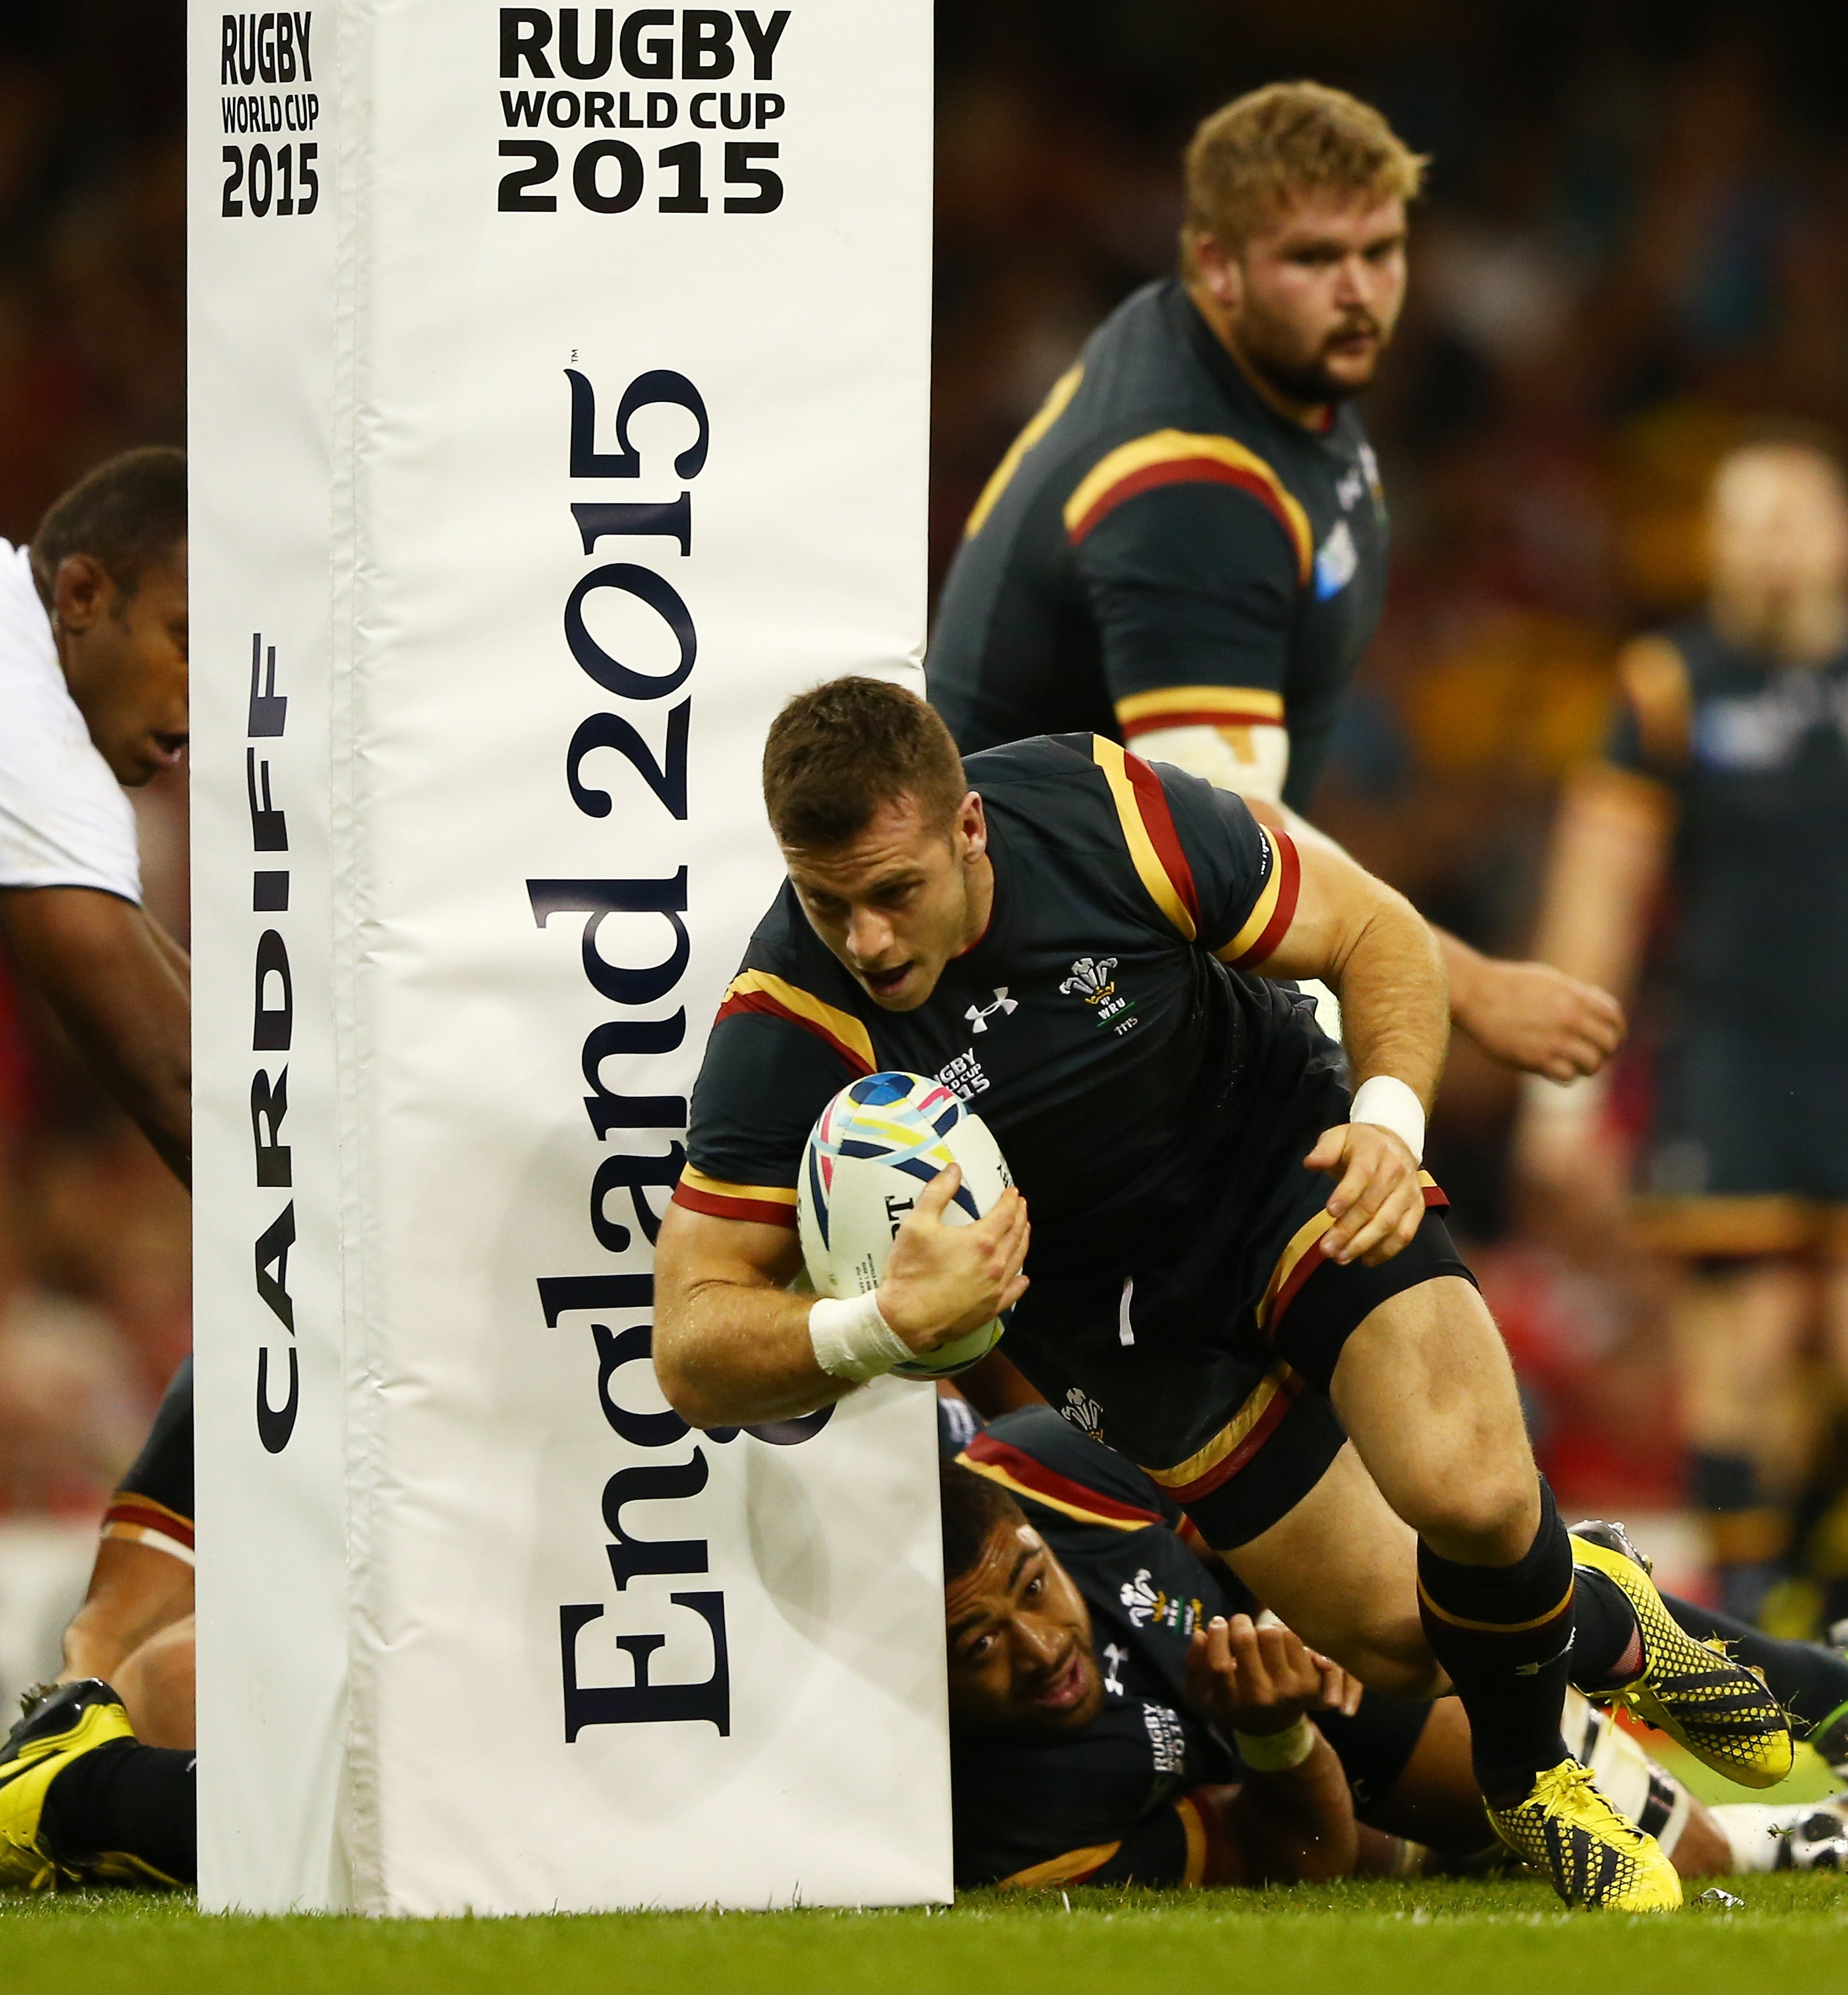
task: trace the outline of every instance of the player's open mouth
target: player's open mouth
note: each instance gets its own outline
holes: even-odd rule
[[[864,970],[861,973],[869,991],[876,996],[887,994],[897,991],[902,985],[914,966],[908,961],[893,968],[879,970]]]
[[[1082,1653],[1075,1646],[1068,1662],[1051,1681],[1034,1695],[1033,1702],[1042,1708],[1056,1711],[1068,1710],[1080,1702],[1085,1695],[1085,1685]]]

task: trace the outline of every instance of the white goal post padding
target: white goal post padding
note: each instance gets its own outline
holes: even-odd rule
[[[662,1401],[647,1361],[650,1241],[678,1165],[687,1096],[718,998],[779,877],[756,785],[765,726],[791,692],[846,670],[914,675],[923,640],[930,216],[930,31],[927,0],[800,0],[757,9],[500,7],[478,0],[344,0],[297,12],[231,14],[194,2],[189,40],[201,1868],[207,1906],[509,1912],[642,1904],[920,1902],[949,1895],[948,1788],[931,1395],[889,1382],[809,1431],[690,1434]]]

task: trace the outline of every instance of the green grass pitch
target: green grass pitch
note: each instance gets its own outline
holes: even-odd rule
[[[1359,1882],[1318,1889],[1193,1892],[1097,1890],[1032,1897],[990,1891],[965,1894],[953,1911],[639,1914],[424,1921],[317,1916],[256,1918],[201,1915],[191,1899],[114,1892],[0,1898],[0,1995],[1143,1995],[1170,1989],[1231,1995],[1576,1995],[1593,1976],[1625,1995],[1828,1995],[1848,1987],[1848,1877],[1827,1874],[1729,1880],[1744,1907],[1638,1919],[1565,1912],[1540,1880]],[[1654,1735],[1651,1746],[1706,1799],[1739,1798],[1741,1792]],[[1815,1798],[1836,1784],[1815,1756],[1799,1747],[1797,1770],[1771,1799]]]
[[[378,1922],[334,1916],[266,1919],[201,1916],[189,1900],[91,1894],[0,1902],[0,1973],[6,1988],[44,1995],[198,1995],[207,1990],[395,1995],[1136,1995],[1154,1989],[1216,1989],[1252,1995],[1567,1995],[1582,1987],[1620,1987],[1625,1995],[1819,1995],[1848,1986],[1848,1880],[1826,1874],[1734,1880],[1743,1909],[1630,1918],[1564,1912],[1539,1881],[1368,1883],[1274,1892],[1079,1891],[1035,1900],[971,1894],[951,1911],[663,1914],[500,1920]]]

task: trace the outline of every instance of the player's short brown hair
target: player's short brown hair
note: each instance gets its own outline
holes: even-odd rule
[[[1017,1528],[1028,1522],[1021,1507],[1004,1488],[958,1462],[939,1458],[940,1510],[945,1583],[948,1585],[978,1565],[987,1543],[998,1528]]]
[[[866,677],[849,676],[828,682],[788,701],[771,725],[763,756],[763,785],[766,809],[774,834],[784,846],[828,851],[857,836],[883,806],[908,795],[917,800],[927,820],[941,822],[946,829],[969,786],[954,742],[941,717],[919,697],[899,685]]]
[[[50,506],[30,542],[30,557],[36,582],[48,603],[60,565],[70,555],[87,555],[98,561],[125,599],[133,597],[144,572],[170,558],[187,534],[187,459],[183,451],[168,446],[147,446],[124,452],[94,467]]]
[[[1428,158],[1411,152],[1377,110],[1341,90],[1304,81],[1270,84],[1248,93],[1211,114],[1198,125],[1185,153],[1185,215],[1181,234],[1183,273],[1193,273],[1195,245],[1202,235],[1235,243],[1281,202],[1302,191],[1329,190],[1411,201],[1420,191]]]

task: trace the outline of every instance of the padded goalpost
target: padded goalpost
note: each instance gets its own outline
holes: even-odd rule
[[[820,1420],[756,1434],[690,1434],[662,1401],[648,1364],[651,1241],[679,1164],[687,1095],[717,1000],[779,877],[755,775],[767,721],[792,691],[845,670],[914,675],[922,644],[929,304],[931,50],[927,0],[800,0],[755,9],[497,7],[481,0],[339,0],[294,12],[228,13],[194,2],[189,43],[201,1901],[210,1908],[516,1912],[650,1904],[923,1902],[950,1896],[948,1761],[931,1394],[888,1381]]]

